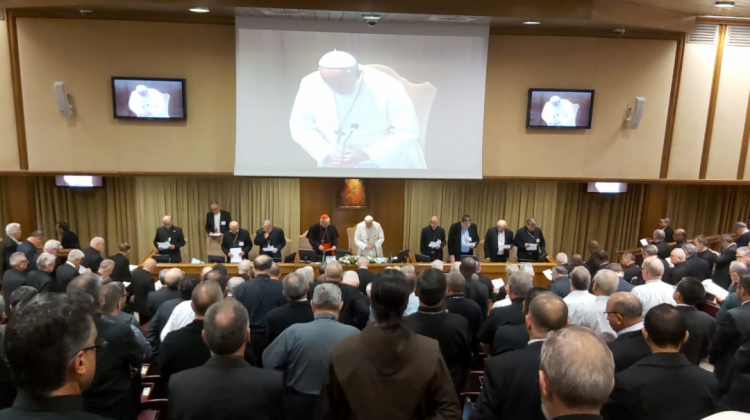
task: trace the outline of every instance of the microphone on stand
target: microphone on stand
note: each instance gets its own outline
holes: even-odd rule
[[[358,130],[359,126],[357,123],[353,123],[351,126],[348,134],[344,141],[342,148],[342,158],[345,153],[347,143],[351,136]],[[342,159],[341,165],[343,168],[343,161]]]

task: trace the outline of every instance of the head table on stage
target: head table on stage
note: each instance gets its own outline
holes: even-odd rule
[[[156,282],[159,272],[164,269],[177,268],[181,270],[186,274],[195,274],[200,275],[202,270],[206,267],[211,267],[216,264],[163,263],[159,263],[156,270],[152,273]],[[517,263],[498,263],[482,262],[480,274],[492,279],[496,279],[500,278],[507,279],[506,270],[506,265],[520,265]],[[550,270],[558,264],[552,263],[532,263],[534,270],[534,285],[546,287],[551,282],[542,274],[546,270]],[[368,264],[368,270],[374,273],[379,273],[387,267],[398,267],[406,265],[413,265],[418,273],[424,270],[431,268],[431,264],[427,263],[392,263],[388,264]],[[317,274],[319,263],[279,263],[278,266],[281,270],[281,280],[286,275],[300,268],[307,266],[312,266],[315,270]],[[227,270],[229,277],[238,274],[238,264],[226,263]],[[344,270],[355,270],[359,267],[355,265],[342,265]],[[450,263],[445,263],[444,272],[450,272]],[[143,261],[139,266],[143,267]]]

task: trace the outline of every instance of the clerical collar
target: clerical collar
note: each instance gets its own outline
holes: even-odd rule
[[[420,306],[419,305],[418,312],[428,314],[435,314],[444,313],[445,309],[442,305],[441,306],[435,307],[430,307]]]
[[[465,295],[463,294],[454,294],[450,296],[445,297],[448,299],[451,298],[465,298]]]
[[[617,333],[618,336],[631,332],[638,331],[642,329],[644,325],[643,322],[639,322],[629,327],[623,329],[618,332]]]

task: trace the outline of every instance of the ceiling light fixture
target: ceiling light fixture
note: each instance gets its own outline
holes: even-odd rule
[[[715,7],[722,8],[731,8],[735,7],[735,3],[734,1],[724,0],[716,0],[715,3]]]
[[[209,11],[210,10],[206,7],[194,7],[189,9],[191,12],[198,13],[208,13]]]
[[[528,20],[523,22],[524,25],[539,25],[540,23],[540,21],[534,20]]]
[[[379,20],[382,18],[378,15],[372,14],[365,14],[367,15],[362,15],[362,18],[366,20]]]

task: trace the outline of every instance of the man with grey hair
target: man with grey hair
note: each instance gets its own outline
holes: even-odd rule
[[[238,265],[238,276],[242,278],[246,281],[252,280],[252,261],[244,259]]]
[[[705,260],[699,257],[696,246],[690,243],[686,243],[682,248],[686,255],[686,262],[690,268],[690,276],[695,277],[700,280],[709,279],[711,276],[712,266]],[[750,254],[750,250],[748,250],[748,254]]]
[[[54,255],[44,252],[37,259],[37,269],[29,273],[24,284],[33,287],[40,292],[47,291],[48,286],[52,283],[52,277],[51,273],[55,270],[56,257]]]
[[[738,247],[736,251],[736,260],[742,262],[747,265],[750,264],[750,247],[744,246],[742,247]]]
[[[644,260],[642,267],[642,273],[645,284],[635,287],[631,292],[636,296],[643,306],[643,316],[645,316],[651,308],[663,303],[675,305],[673,297],[674,290],[673,286],[662,281],[663,266],[660,260],[654,257],[649,257]]]
[[[737,222],[734,226],[734,232],[738,237],[736,243],[738,248],[742,247],[746,247],[750,245],[750,230],[748,230],[747,224],[743,222]]]
[[[254,241],[255,245],[260,247],[260,255],[266,255],[270,257],[275,261],[281,261],[281,250],[287,245],[284,231],[280,228],[274,226],[271,220],[264,220],[261,229],[256,230],[256,237]]]
[[[342,283],[345,284],[358,288],[360,284],[359,277],[356,271],[346,271],[343,278]]]
[[[84,258],[81,265],[89,269],[94,273],[98,273],[99,266],[103,259],[102,253],[104,252],[105,246],[105,240],[100,237],[93,237],[90,242],[90,246],[82,250],[84,254]]]
[[[561,252],[556,255],[555,259],[559,265],[564,265],[568,263],[568,257],[566,253]]]
[[[43,247],[43,252],[56,256],[59,250],[63,248],[60,242],[56,240],[52,239],[51,239],[47,241],[46,241]]]
[[[595,296],[589,293],[588,289],[591,282],[591,275],[588,269],[583,266],[575,268],[569,277],[570,281],[570,293],[563,299],[566,304],[583,303],[589,304],[595,302]]]
[[[314,274],[315,274],[314,270],[311,266],[307,265],[307,266],[295,270],[295,273],[302,277],[306,282],[309,286],[314,280]]]
[[[2,275],[2,294],[6,301],[10,301],[10,297],[14,290],[15,290],[24,284],[27,276],[26,271],[28,264],[28,260],[25,254],[21,252],[14,252],[10,258],[10,264],[11,268]]]
[[[35,230],[30,234],[28,238],[20,243],[15,252],[21,252],[26,255],[28,262],[26,272],[32,271],[36,270],[36,259],[40,253],[36,250],[43,245],[44,241],[43,233],[39,230]]]
[[[375,280],[376,276],[375,274],[369,271],[369,261],[368,257],[361,256],[357,260],[357,272],[359,279],[359,290],[363,293],[365,293],[366,288],[371,282]]]
[[[731,262],[736,260],[736,252],[737,246],[734,242],[731,235],[726,234],[721,236],[721,240],[720,240],[722,252],[715,260],[715,269],[712,276],[712,280],[718,285],[724,288],[728,288],[731,282],[729,274],[729,266]]]
[[[526,225],[517,230],[512,244],[517,247],[517,260],[520,262],[538,262],[541,256],[546,254],[545,248],[546,246],[545,240],[541,229],[537,227],[536,219],[530,218],[526,220]]]
[[[231,297],[233,296],[233,292],[236,287],[245,282],[244,278],[238,277],[233,277],[229,279],[227,286],[227,297]]]
[[[665,233],[662,229],[657,229],[653,232],[652,239],[652,243],[657,249],[657,256],[662,259],[665,259],[669,257],[671,249],[665,240]]]
[[[646,246],[642,248],[642,256],[643,260],[644,260],[650,257],[657,257],[661,261],[663,268],[663,273],[661,278],[665,283],[669,283],[669,280],[671,276],[671,269],[669,265],[666,260],[658,256],[659,251],[655,245],[651,244]],[[643,285],[645,282],[642,275],[642,269],[638,276],[639,277],[634,284],[637,285]]]
[[[507,228],[507,224],[505,220],[498,220],[495,226],[488,229],[485,235],[485,242],[484,246],[485,258],[487,261],[503,263],[508,261],[509,254],[513,244],[513,231]]]
[[[616,273],[608,269],[600,269],[594,277],[593,294],[595,297],[594,303],[574,303],[569,305],[569,321],[571,325],[579,325],[587,327],[594,331],[600,338],[606,342],[612,341],[616,338],[616,334],[609,324],[605,313],[609,297],[616,292],[619,284],[619,278]]]
[[[570,282],[567,269],[562,265],[556,265],[552,270],[552,280],[549,286],[549,290],[564,299],[571,291],[570,286]]]
[[[444,262],[441,260],[435,260],[431,262],[431,268],[436,269],[442,272],[444,271]]]
[[[669,284],[676,285],[683,278],[691,275],[690,265],[687,262],[686,254],[684,250],[680,248],[674,248],[670,254],[670,259],[672,266],[671,272],[669,280]]]
[[[544,292],[535,297],[529,306],[528,314],[524,317],[529,336],[528,345],[521,349],[504,353],[486,360],[485,365],[485,373],[482,391],[477,401],[471,420],[498,419],[524,419],[535,420],[544,418],[541,411],[539,382],[540,358],[542,346],[549,333],[565,327],[568,322],[568,313],[567,306],[559,296],[549,292]]]
[[[382,246],[384,242],[384,232],[380,224],[374,220],[372,216],[368,215],[364,220],[356,225],[354,237],[356,246],[358,250],[358,255],[373,257],[383,257],[383,253]]]
[[[339,323],[337,319],[343,305],[341,289],[332,283],[322,283],[315,288],[311,305],[314,318],[312,322],[296,324],[286,329],[267,347],[263,354],[263,367],[283,372],[287,391],[286,396],[287,418],[304,420],[315,418],[315,408],[329,368],[331,349],[336,343],[345,338],[357,334],[359,330],[351,326]]]
[[[53,292],[65,292],[68,284],[76,277],[80,274],[81,261],[83,260],[84,256],[82,251],[75,249],[69,252],[66,263],[61,265],[57,268],[55,277],[53,281],[50,285],[48,291]]]
[[[297,272],[286,275],[282,281],[283,293],[287,298],[289,302],[282,306],[273,309],[268,313],[267,320],[267,343],[271,343],[285,330],[294,324],[311,322],[314,318],[310,303],[307,298],[310,281],[300,273]]]
[[[716,319],[717,323],[721,321],[728,311],[737,307],[741,304],[739,296],[737,294],[737,289],[740,277],[750,272],[745,264],[738,261],[733,261],[730,265],[730,277],[732,282],[727,290],[731,293],[724,299],[717,297],[716,300],[722,304],[719,311],[716,315]]]
[[[614,363],[612,355],[605,343],[588,329],[576,326],[569,326],[549,334],[541,349],[539,380],[540,384],[542,412],[547,419],[579,418],[602,419],[599,415],[601,408],[607,400],[614,386]],[[586,348],[586,357],[581,357],[581,348]]]
[[[163,272],[164,279],[163,282],[164,286],[158,290],[149,292],[147,295],[146,303],[148,310],[152,317],[155,315],[163,303],[173,299],[177,299],[181,297],[180,290],[179,292],[180,284],[184,277],[184,273],[179,268],[174,268],[170,269],[166,269],[161,271],[159,275],[161,277]]]
[[[17,249],[20,242],[20,238],[22,233],[20,224],[16,223],[11,223],[5,226],[5,235],[0,243],[0,247],[2,250],[2,266],[0,272],[1,274],[10,269],[10,257]]]
[[[343,305],[339,315],[339,322],[353,326],[361,330],[365,328],[370,316],[370,309],[366,298],[358,289],[346,284],[342,284],[343,276],[343,269],[340,263],[333,261],[327,264],[325,274],[324,283],[333,283],[339,286],[341,290]],[[316,288],[320,286],[319,283]]]
[[[642,333],[643,325],[643,306],[636,296],[629,292],[616,292],[608,299],[606,311],[607,320],[612,328],[617,334],[617,338],[608,344],[614,358],[616,371],[621,371],[631,366],[639,360],[651,353],[650,349]]]
[[[163,287],[166,283],[166,275],[169,270],[170,269],[164,268],[166,269],[163,269],[159,272],[158,277],[159,282]]]
[[[492,309],[487,319],[482,326],[478,336],[485,354],[491,354],[491,347],[494,340],[494,335],[498,328],[504,325],[519,325],[524,323],[523,302],[526,295],[533,286],[533,277],[524,272],[519,272],[511,275],[506,286],[506,290],[511,302],[508,306],[500,307]]]
[[[98,274],[102,277],[111,277],[112,274],[114,270],[115,265],[114,261],[113,261],[109,259],[103,259],[99,265],[99,268],[97,274]]]
[[[624,253],[620,260],[621,267],[623,268],[623,277],[627,282],[631,284],[635,284],[640,277],[641,273],[640,267],[637,264],[635,255],[631,253]]]

